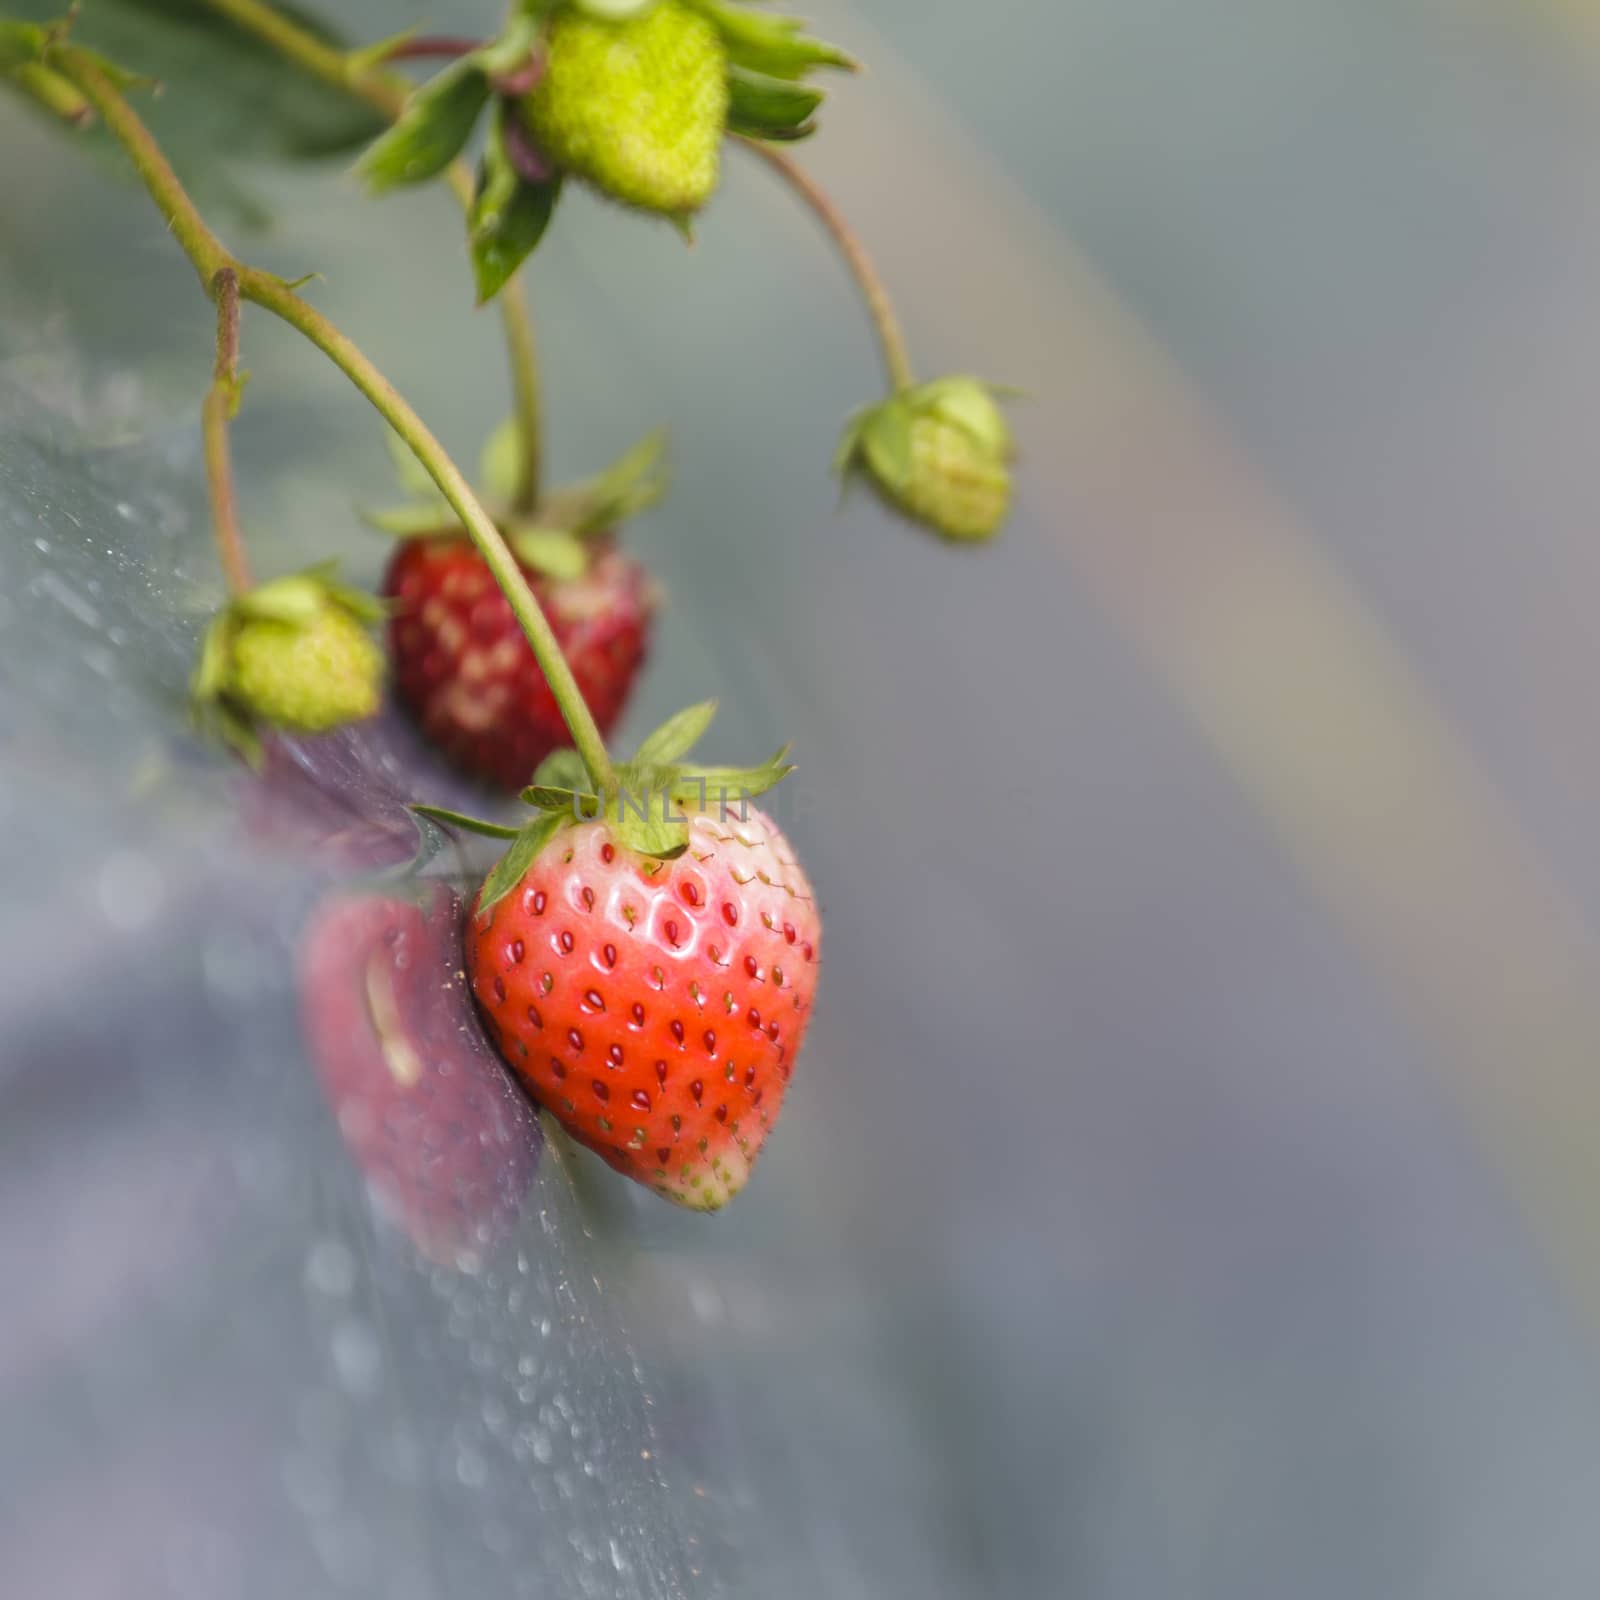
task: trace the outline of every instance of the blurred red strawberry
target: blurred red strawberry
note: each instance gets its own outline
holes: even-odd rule
[[[570,742],[563,716],[514,614],[487,563],[429,478],[418,479],[414,463],[402,453],[396,465],[410,503],[366,515],[372,524],[401,541],[386,571],[381,590],[390,607],[389,642],[395,694],[424,734],[460,771],[494,787],[519,791],[546,757]],[[514,424],[507,423],[487,445],[482,466],[484,503],[500,507],[496,521],[551,626],[601,732],[606,735],[620,716],[646,656],[658,591],[643,566],[616,548],[619,529],[664,494],[663,434],[652,434],[591,480],[547,493],[529,510],[512,504],[520,440]]]
[[[460,966],[461,899],[442,884],[419,886],[423,903],[370,894],[333,899],[318,909],[302,940],[299,965],[302,1020],[313,1060],[347,1146],[380,1210],[431,1260],[450,1265],[462,1251],[489,1247],[512,1230],[533,1177],[540,1142],[534,1112],[508,1079],[480,1034]]]

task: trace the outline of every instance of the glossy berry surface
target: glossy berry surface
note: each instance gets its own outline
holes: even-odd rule
[[[396,606],[389,625],[394,686],[398,698],[429,739],[462,771],[505,790],[524,787],[543,758],[570,743],[560,710],[503,593],[474,547],[463,538],[412,539],[400,545],[386,573],[383,592]],[[581,578],[557,580],[523,567],[602,733],[608,733],[622,711],[647,652],[654,601],[651,582],[641,565],[613,550],[605,550]]]
[[[741,821],[735,809],[694,815],[687,852],[671,862],[643,856],[621,844],[605,821],[578,825],[559,832],[511,892],[468,924],[467,949],[469,981],[492,1035],[510,1066],[573,1135],[619,1170],[679,1204],[714,1211],[743,1188],[779,1113],[809,1023],[819,970],[820,922],[810,885],[777,825],[752,807]]]

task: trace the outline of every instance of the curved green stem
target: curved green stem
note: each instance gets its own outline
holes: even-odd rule
[[[516,419],[521,446],[518,455],[518,476],[512,503],[512,512],[525,515],[535,512],[541,496],[542,452],[541,396],[533,322],[526,305],[520,273],[504,285],[498,299],[501,310],[511,371]]]
[[[887,287],[864,245],[828,195],[791,157],[771,144],[736,134],[737,141],[767,162],[806,203],[829,231],[860,289],[867,310],[878,335],[888,376],[895,390],[902,393],[916,385],[908,347]]]
[[[509,547],[458,468],[418,415],[354,343],[329,320],[275,276],[235,260],[207,226],[141,120],[90,54],[59,44],[51,51],[51,64],[83,93],[121,144],[186,254],[196,268],[208,297],[225,298],[235,286],[238,298],[261,306],[295,328],[332,360],[370,401],[427,470],[473,540],[508,599],[558,702],[574,743],[598,788],[609,795],[617,780],[600,733],[551,628]]]
[[[404,109],[411,87],[404,77],[363,63],[359,57],[327,44],[262,0],[203,0],[211,9],[262,40],[308,74],[360,100],[391,121]],[[503,325],[520,439],[519,472],[513,510],[524,514],[535,510],[541,494],[542,430],[540,386],[535,339],[519,272],[505,285],[497,299]],[[464,209],[470,209],[475,187],[470,168],[456,160],[447,171],[448,182]],[[463,41],[445,41],[453,46]]]
[[[174,236],[195,269],[209,299],[219,274],[235,264],[229,252],[207,225],[144,124],[92,56],[69,45],[55,45],[50,54],[50,63],[83,94],[124,150]]]
[[[364,394],[424,466],[478,548],[509,601],[560,706],[575,745],[596,783],[608,794],[616,787],[615,775],[602,738],[554,634],[508,545],[463,475],[422,420],[362,352],[323,315],[270,274],[247,268],[240,273],[240,289],[243,297],[280,317],[323,351]]]
[[[202,437],[214,531],[221,565],[230,590],[237,596],[251,589],[252,582],[242,534],[239,528],[227,426],[239,407],[240,387],[238,372],[240,305],[238,274],[231,266],[218,271],[210,287],[217,309],[217,341],[213,380],[202,405]]]

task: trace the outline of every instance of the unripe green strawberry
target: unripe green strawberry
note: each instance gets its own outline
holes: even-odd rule
[[[198,718],[252,758],[259,753],[259,728],[266,727],[313,735],[374,715],[380,706],[384,666],[382,651],[367,629],[384,611],[367,596],[334,582],[328,567],[272,581],[231,601],[208,628],[191,692]]]
[[[329,605],[302,625],[266,619],[244,621],[234,636],[232,669],[228,684],[229,697],[263,721],[294,732],[317,733],[374,715],[379,705],[383,666],[382,652],[364,626],[345,610]]]
[[[728,61],[722,38],[710,21],[678,0],[661,0],[641,13],[613,21],[568,6],[551,16],[545,43],[545,70],[539,83],[521,102],[527,131],[551,160],[620,202],[677,217],[700,209],[715,190],[719,175],[718,152],[729,108]]]
[[[1008,426],[988,386],[973,378],[943,378],[897,395],[853,419],[847,427],[836,464],[843,476],[862,475],[891,507],[952,541],[979,542],[996,536],[1010,508],[1012,440]]]

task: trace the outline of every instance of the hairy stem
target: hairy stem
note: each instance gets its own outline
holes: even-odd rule
[[[772,167],[801,197],[829,231],[859,287],[869,315],[876,330],[891,383],[898,392],[913,388],[915,380],[904,334],[885,283],[858,236],[823,189],[786,153],[768,143],[741,136],[735,138]]]
[[[363,68],[355,57],[322,41],[263,0],[203,0],[206,5],[270,45],[305,72],[362,101],[392,122],[403,110],[412,87],[405,78],[376,66]],[[539,373],[533,329],[519,272],[506,283],[497,299],[503,324],[520,438],[519,476],[513,509],[524,513],[534,510],[541,494],[542,426]],[[476,46],[462,40],[412,40],[396,48],[391,60],[410,55],[460,54]],[[475,186],[470,168],[458,159],[448,168],[447,179],[464,210],[470,208]]]
[[[616,778],[601,735],[552,630],[509,547],[463,475],[418,415],[352,341],[276,276],[244,265],[228,253],[204,222],[146,128],[92,56],[67,45],[56,46],[50,62],[84,94],[123,147],[183,249],[199,272],[207,295],[221,301],[234,295],[268,310],[301,333],[335,363],[374,406],[423,465],[460,520],[507,597],[559,705],[575,745],[596,785],[607,795],[615,790]]]
[[[202,436],[214,534],[224,575],[232,594],[241,595],[253,585],[238,520],[228,432],[229,423],[237,410],[240,393],[238,370],[240,315],[239,281],[235,267],[223,267],[212,280],[211,291],[217,307],[217,340],[213,380],[202,404]]]
[[[208,298],[220,272],[235,264],[226,248],[206,224],[147,128],[92,57],[70,46],[57,46],[51,53],[51,64],[83,94],[124,150],[174,236],[195,269]]]

